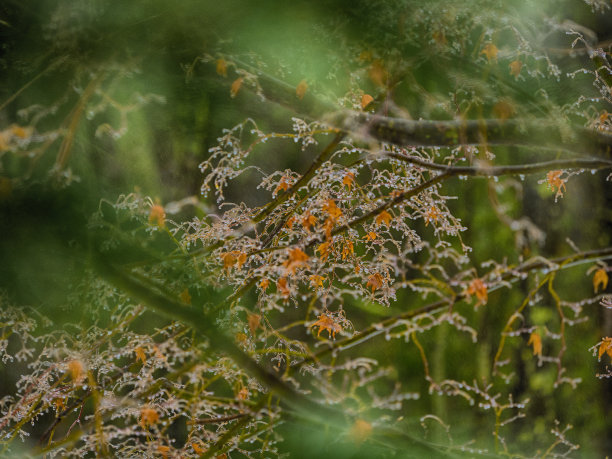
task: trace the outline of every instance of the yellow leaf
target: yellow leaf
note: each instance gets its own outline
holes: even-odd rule
[[[315,287],[319,287],[323,288],[323,282],[325,279],[325,277],[320,275],[312,275],[310,276],[311,284]]]
[[[248,313],[247,318],[249,329],[252,335],[255,335],[256,330],[259,328],[261,319],[261,315],[252,313]]]
[[[429,210],[426,212],[425,217],[425,226],[428,226],[429,222],[433,221],[436,222],[442,216],[436,206],[431,206]]]
[[[148,220],[150,224],[154,224],[162,229],[165,225],[165,219],[166,215],[163,206],[159,205],[160,204],[156,204],[151,207]]]
[[[334,200],[331,199],[326,201],[326,202],[323,206],[323,210],[328,213],[328,214],[332,220],[333,221],[337,220],[341,215],[342,217],[342,212],[336,205]]]
[[[342,331],[342,326],[334,321],[331,317],[325,314],[318,315],[318,320],[309,327],[319,327],[318,335],[319,337],[323,330],[327,330],[328,336],[334,339],[336,333]]]
[[[227,76],[227,64],[225,60],[221,58],[216,61],[216,73],[222,76],[225,77]]]
[[[350,435],[357,444],[359,444],[366,440],[371,434],[373,429],[371,424],[366,421],[362,419],[357,419],[351,429]]]
[[[300,267],[307,263],[305,263],[309,258],[309,256],[299,248],[295,248],[290,251],[288,259],[285,261],[284,266],[289,273],[295,274],[296,269]]]
[[[191,442],[191,447],[192,447],[195,453],[200,455],[206,452],[206,448],[205,448],[198,443],[197,442],[193,442],[192,444]]]
[[[388,211],[384,210],[375,218],[375,223],[379,226],[384,223],[388,228],[390,221],[392,220],[392,216]]]
[[[354,254],[354,245],[352,241],[348,240],[346,240],[343,247],[342,254],[342,260],[344,260],[348,258]]]
[[[287,228],[292,229],[294,224],[296,220],[296,218],[295,216],[291,216],[286,222],[285,225]]]
[[[541,357],[542,355],[542,339],[540,335],[537,331],[535,331],[531,333],[531,334],[527,344],[528,346],[531,345],[533,346],[533,355],[537,355]]]
[[[166,459],[168,456],[169,451],[170,453],[170,447],[163,445],[161,445],[157,447],[157,451],[161,454],[164,459]]]
[[[264,291],[268,288],[270,283],[269,279],[265,278],[264,279],[263,278],[259,284],[260,289],[261,289]]]
[[[291,186],[286,177],[283,177],[276,188],[273,193],[273,197],[277,195],[279,191],[287,191],[289,188]]]
[[[516,61],[512,61],[509,65],[510,69],[510,74],[513,75],[517,79],[521,71],[523,64],[520,60],[514,60]]]
[[[138,347],[134,349],[134,353],[136,354],[136,358],[141,361],[143,365],[145,364],[147,359],[146,354],[144,348],[140,347]]]
[[[366,286],[371,288],[373,294],[375,290],[376,290],[382,287],[384,279],[380,273],[376,273],[370,276],[369,277]]]
[[[140,418],[139,425],[144,429],[155,424],[159,421],[159,415],[155,409],[149,408],[141,408],[141,414]]]
[[[278,290],[284,298],[288,298],[290,295],[290,291],[287,284],[287,280],[284,276],[283,278],[279,278],[277,282],[277,288]]]
[[[602,291],[606,290],[608,284],[609,276],[604,268],[599,268],[595,273],[593,279],[594,292],[597,293],[601,285]]]
[[[327,259],[331,252],[332,248],[332,244],[330,242],[326,242],[321,244],[317,247],[316,251],[319,252],[321,260],[325,261]]]
[[[302,100],[307,90],[308,86],[305,80],[300,81],[300,82],[296,88],[296,96],[301,100]]]
[[[246,253],[238,251],[232,251],[221,254],[220,257],[223,262],[224,269],[228,272],[231,268],[235,266],[239,269],[245,262],[247,257]]]
[[[242,85],[243,81],[243,77],[239,77],[232,83],[231,87],[230,94],[232,98],[236,97]]]
[[[349,191],[351,190],[354,183],[354,177],[355,177],[354,173],[350,172],[347,172],[344,177],[342,183],[347,187]]]
[[[562,189],[564,191],[566,190],[565,183],[566,179],[562,179],[561,176],[564,172],[561,170],[555,170],[547,172],[546,180],[550,189],[554,192],[557,187],[557,191],[555,197],[563,197]]]
[[[368,241],[372,241],[376,240],[378,236],[377,233],[370,231],[364,237],[365,240]]]
[[[330,217],[325,221],[324,225],[324,229],[326,237],[327,240],[331,239],[332,235],[332,230],[334,226],[334,220]]]
[[[317,218],[308,211],[303,215],[302,220],[302,226],[307,230],[305,231],[310,231],[310,227],[315,225],[317,221]]]
[[[488,300],[488,292],[486,284],[482,280],[477,278],[472,281],[469,286],[467,290],[467,294],[470,295],[475,294],[478,300],[476,307],[486,304]]]
[[[247,400],[249,397],[249,392],[247,388],[245,387],[243,387],[239,392],[237,395],[237,399],[240,400]]]
[[[11,132],[16,136],[22,139],[24,139],[29,136],[30,132],[29,133],[29,129],[27,129],[15,124],[11,125]]]
[[[484,54],[487,58],[489,62],[493,60],[496,60],[499,49],[493,44],[491,43],[487,43],[483,49],[480,54]]]
[[[78,385],[84,377],[84,373],[83,364],[78,360],[73,360],[68,363],[68,370],[72,378],[73,384]]]
[[[364,109],[375,99],[370,95],[368,94],[363,94],[361,98],[361,108]]]
[[[598,360],[600,360],[604,353],[607,353],[610,358],[612,358],[612,337],[606,337],[604,338],[603,338],[600,344],[598,351]]]

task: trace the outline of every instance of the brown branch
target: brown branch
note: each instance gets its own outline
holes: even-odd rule
[[[455,147],[463,145],[503,145],[536,147],[566,151],[577,154],[587,154],[606,159],[612,159],[612,135],[603,132],[551,123],[550,121],[537,119],[532,120],[512,119],[451,120],[447,121],[423,120],[418,121],[347,111],[335,115],[329,120],[330,124],[365,137],[405,147]]]
[[[479,164],[475,166],[460,166],[437,164],[417,157],[404,155],[395,153],[385,153],[386,156],[421,166],[427,169],[441,171],[451,173],[454,175],[475,176],[491,177],[495,176],[527,174],[558,169],[594,169],[612,167],[612,160],[594,159],[570,159],[541,162],[529,164],[496,166],[492,166],[485,164]]]
[[[239,419],[246,416],[250,416],[250,413],[238,413],[236,414],[213,418],[206,418],[194,420],[189,422],[189,424],[199,424],[197,425],[203,424],[222,423],[227,422],[233,420]]]
[[[132,277],[131,275],[112,265],[98,255],[95,260],[98,273],[109,282],[133,298],[144,303],[150,310],[162,316],[182,322],[208,338],[211,348],[221,350],[227,353],[234,362],[257,379],[261,383],[280,397],[283,403],[295,409],[303,416],[323,420],[327,423],[336,423],[340,424],[344,422],[344,414],[334,408],[321,404],[306,397],[298,392],[283,380],[260,365],[234,343],[232,339],[228,337],[214,325],[214,320],[202,311],[184,304],[175,299],[163,294],[163,289],[151,281],[145,283]]]
[[[260,212],[253,218],[254,223],[258,223],[265,219],[273,210],[286,201],[296,193],[298,189],[308,184],[322,164],[330,158],[336,147],[347,134],[339,132],[335,137],[317,157],[312,163],[309,168],[292,187],[272,201]]]

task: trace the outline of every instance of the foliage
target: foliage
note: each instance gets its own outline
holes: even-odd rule
[[[197,2],[174,6],[145,0],[127,6],[101,0],[87,3],[41,2],[37,13],[12,0],[0,10],[0,25],[7,40],[0,63],[12,78],[3,91],[0,108],[1,295],[0,300],[0,454],[53,457],[275,457],[286,453],[341,457],[546,457],[599,456],[610,450],[609,390],[612,352],[611,304],[607,291],[611,256],[608,203],[612,140],[612,81],[609,3],[600,0],[557,2],[537,1],[332,2],[327,6]]]

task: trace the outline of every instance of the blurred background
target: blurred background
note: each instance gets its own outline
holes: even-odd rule
[[[602,112],[609,109],[591,75],[580,70],[594,68],[584,46],[611,46],[612,14],[596,2],[568,1],[433,1],[222,1],[30,1],[4,0],[0,6],[0,194],[0,285],[16,304],[34,305],[41,313],[54,316],[58,327],[87,315],[65,301],[86,263],[67,242],[86,237],[87,219],[105,198],[113,203],[119,195],[138,192],[166,205],[190,198],[193,205],[178,206],[167,218],[181,222],[217,209],[214,197],[202,198],[200,165],[223,131],[250,117],[263,131],[290,131],[293,116],[311,120],[325,115],[323,107],[348,108],[361,91],[374,96],[376,108],[405,118],[442,120],[517,117],[594,127],[610,123]],[[507,258],[510,263],[539,254],[548,258],[610,246],[612,197],[606,170],[571,177],[564,197],[557,201],[540,176],[492,181],[454,181],[445,186],[445,193],[458,196],[450,208],[468,229],[462,236],[474,266],[491,259]],[[568,330],[567,370],[583,381],[574,389],[568,385],[552,388],[557,373],[553,365],[538,367],[529,347],[514,348],[517,375],[508,391],[518,399],[529,398],[528,423],[517,423],[515,434],[505,434],[528,454],[544,446],[554,421],[575,426],[568,437],[582,447],[576,457],[601,457],[612,452],[612,384],[594,376],[604,368],[588,350],[604,336],[612,336],[612,314],[596,303],[586,305],[585,320]],[[434,379],[473,380],[485,375],[508,315],[525,297],[530,287],[526,280],[512,289],[493,292],[484,310],[466,314],[480,335],[476,354],[468,335],[457,339],[444,324],[421,339],[431,356]],[[481,437],[491,424],[490,414],[471,409],[461,400],[426,395],[405,405],[403,415],[416,421],[424,413],[442,414],[460,440]],[[304,107],[278,100],[265,100],[246,86],[232,97],[235,67],[222,71],[217,64],[220,59],[250,66],[294,88],[304,80],[321,105]],[[356,352],[392,365],[396,378],[423,395],[428,393],[418,352],[399,341],[381,340]],[[303,173],[318,150],[272,143],[256,151],[251,160],[266,172],[289,169]],[[356,304],[350,316],[357,330],[376,320],[426,303],[410,291],[399,291],[397,302],[388,307]],[[559,273],[556,284],[564,300],[577,301],[593,295],[590,264]],[[303,434],[290,422],[279,427],[286,440],[282,449],[300,456],[300,451],[320,445],[320,456],[331,452],[317,432]],[[229,189],[228,201],[264,205],[270,194],[256,190],[259,176],[246,173]],[[536,161],[541,151],[511,147],[493,149],[499,164]],[[555,324],[555,315],[546,296],[526,314],[531,324]],[[12,393],[22,368],[0,364],[0,397]],[[534,224],[522,232],[500,224],[500,208],[514,219],[526,217]],[[500,49],[494,61],[480,51],[491,41]],[[334,454],[357,458],[364,452],[356,449],[333,450]],[[524,67],[518,76],[511,73],[508,64],[519,57]],[[584,38],[572,52],[570,30],[581,32]],[[378,61],[386,73],[383,84],[372,70]]]

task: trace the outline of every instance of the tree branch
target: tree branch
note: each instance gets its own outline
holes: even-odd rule
[[[362,343],[382,333],[399,321],[410,319],[423,314],[433,313],[450,306],[466,298],[466,293],[458,293],[452,298],[440,300],[425,306],[390,317],[378,323],[372,325],[348,338],[333,344],[296,364],[293,369],[299,368],[303,365],[315,361],[329,353],[341,351]],[[582,252],[549,260],[536,259],[527,261],[513,268],[509,268],[497,279],[501,281],[516,280],[518,273],[526,273],[534,270],[543,269],[557,270],[573,266],[574,263],[587,260],[600,259],[612,256],[612,246],[602,249]]]
[[[463,145],[507,145],[537,147],[560,150],[582,155],[590,155],[608,160],[612,159],[612,135],[603,132],[551,123],[543,120],[500,119],[464,120],[438,121],[424,120],[418,121],[347,111],[333,116],[329,123],[342,129],[359,134],[363,137],[385,142],[404,147],[410,146],[419,147],[455,147]]]
[[[495,176],[527,174],[558,169],[594,169],[612,167],[612,160],[594,159],[587,158],[583,159],[570,159],[541,162],[529,164],[494,166],[482,163],[475,166],[455,166],[439,164],[424,160],[418,157],[410,156],[394,153],[385,153],[385,156],[421,166],[430,170],[436,170],[449,173],[455,175],[476,176],[491,177]]]

